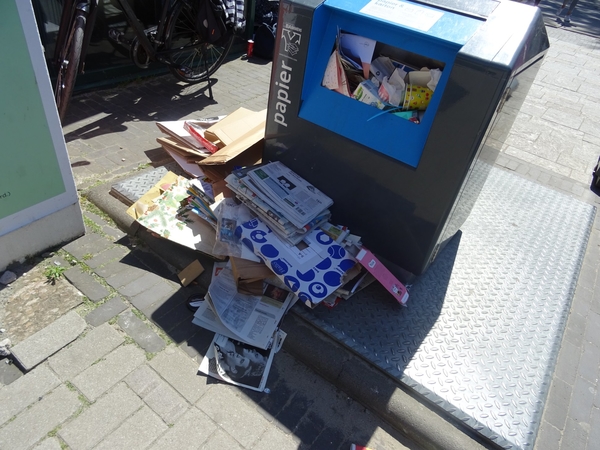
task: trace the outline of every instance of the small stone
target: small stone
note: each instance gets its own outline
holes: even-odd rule
[[[0,283],[6,285],[8,285],[16,280],[17,278],[16,274],[10,271],[5,271],[1,277],[0,278]]]
[[[0,342],[0,356],[8,356],[12,353],[10,352],[11,342],[8,338],[1,341]]]
[[[53,264],[56,266],[60,266],[62,265],[60,261],[53,261]]]

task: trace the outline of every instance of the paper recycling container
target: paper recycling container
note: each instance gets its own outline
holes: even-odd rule
[[[423,274],[442,246],[457,232],[468,215],[545,56],[549,43],[539,8],[509,1],[474,0],[443,0],[414,2],[397,0],[281,0],[267,117],[264,159],[281,161],[335,200],[332,221],[349,227],[352,233],[360,235],[366,247],[384,259],[415,275]],[[376,42],[372,57],[387,56],[397,68],[405,64],[406,70],[438,69],[439,81],[417,123],[324,87],[324,75],[340,33],[371,39]]]

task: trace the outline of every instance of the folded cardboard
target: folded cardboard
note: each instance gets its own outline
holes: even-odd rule
[[[155,122],[160,131],[169,136],[172,140],[177,142],[180,145],[188,148],[193,149],[197,152],[207,152],[190,134],[184,127],[185,121],[168,121],[164,122]]]
[[[243,117],[239,120],[219,129],[215,129],[216,136],[226,136],[225,140],[229,143],[221,148],[215,153],[197,163],[203,166],[212,166],[224,164],[230,161],[244,153],[255,145],[264,141],[265,133],[266,114],[261,111],[260,113],[252,113],[254,118],[259,117],[260,121],[257,123],[253,120],[248,121]],[[209,133],[207,129],[205,136],[209,139]],[[231,116],[227,116],[223,121],[227,120]],[[235,136],[234,140],[229,139]]]
[[[245,108],[240,108],[230,114],[220,121],[210,127],[205,131],[204,136],[207,140],[222,148],[231,144],[245,135],[248,131],[253,129],[262,124],[264,130],[264,124],[266,120],[266,109],[258,112],[251,111]]]
[[[273,272],[262,262],[257,262],[231,256],[230,260],[234,279],[239,292],[255,295],[262,295],[263,287],[263,282],[265,279],[273,276]]]
[[[216,153],[198,163],[205,175],[213,181],[216,182],[223,180],[235,169],[240,167],[253,166],[261,163],[264,144],[264,139],[261,139],[249,147],[241,148],[237,155],[229,158],[229,154],[222,162],[215,162],[214,158],[218,158],[221,153],[225,148],[220,150]],[[212,164],[207,164],[206,160],[212,160]]]
[[[206,158],[208,154],[203,154],[188,146],[183,145],[178,141],[170,137],[158,137],[156,140],[163,148],[171,150],[179,154],[187,159],[191,161],[200,161]]]

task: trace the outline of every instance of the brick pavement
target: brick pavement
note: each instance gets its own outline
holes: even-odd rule
[[[269,380],[270,394],[258,393],[219,383],[198,373],[199,362],[211,339],[211,333],[190,324],[192,315],[183,302],[193,287],[182,291],[167,266],[161,271],[151,271],[145,265],[147,250],[131,244],[128,238],[114,239],[118,232],[103,220],[103,227],[93,227],[85,236],[70,243],[45,261],[73,260],[66,251],[81,255],[74,267],[87,277],[73,277],[69,280],[83,292],[92,281],[106,289],[101,299],[85,299],[84,303],[47,327],[15,344],[13,354],[29,371],[0,389],[0,448],[13,449],[159,449],[282,449],[309,448],[346,449],[354,442],[370,445],[375,448],[396,449],[416,448],[409,440],[282,350],[275,359]],[[92,270],[85,261],[96,261],[108,252],[115,258],[105,258]],[[179,335],[167,331],[184,323]]]
[[[205,448],[347,448],[350,441],[368,443],[377,448],[417,448],[399,434],[283,351],[277,357],[270,381],[271,395],[260,395],[217,383],[196,375],[198,359],[210,338],[195,330],[183,305],[187,290],[181,290],[173,276],[172,268],[150,258],[151,254],[101,218],[88,211],[87,218],[101,226],[64,249],[91,269],[73,276],[71,280],[83,293],[88,288],[92,298],[77,309],[87,322],[87,329],[73,342],[0,390],[0,401],[8,406],[0,417],[0,448],[58,448],[65,444],[72,448],[144,448],[184,448],[187,444]],[[203,95],[203,86],[187,87],[166,76],[77,97],[63,127],[77,185],[81,192],[165,159],[154,139],[159,135],[153,122],[229,113],[241,105],[257,110],[266,106],[270,66],[236,59],[217,71],[213,102]],[[596,74],[600,64],[597,38],[560,27],[548,29],[552,45],[509,138],[502,146],[497,165],[529,179],[598,206],[598,196],[589,189],[592,168],[600,153],[599,84]],[[598,383],[600,371],[600,292],[598,274],[600,263],[600,224],[597,216],[587,249],[534,449],[593,449],[600,440],[600,397]],[[143,350],[144,339],[163,342],[166,347],[155,354]],[[137,333],[126,334],[132,320],[132,306],[153,320],[136,317]],[[106,289],[107,295],[90,287],[97,283]],[[553,9],[553,1],[541,6]],[[224,408],[222,398],[230,400]],[[233,413],[249,412],[241,417]]]

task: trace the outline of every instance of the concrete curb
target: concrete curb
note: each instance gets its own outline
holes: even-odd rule
[[[405,390],[402,385],[379,369],[369,364],[361,357],[329,336],[319,329],[296,314],[293,311],[284,318],[283,327],[288,335],[283,347],[298,360],[305,364],[342,391],[371,410],[377,415],[424,449],[439,450],[463,450],[491,448],[500,448],[476,435],[452,419],[449,420]],[[125,204],[108,193],[114,182],[97,186],[85,193],[87,199],[112,218],[122,230],[128,233],[135,232],[136,222],[126,214]],[[180,269],[186,266],[193,259],[203,260],[200,253],[177,246],[177,251],[173,251],[173,244],[163,239],[159,239],[141,231],[138,235],[156,254],[174,267]]]

